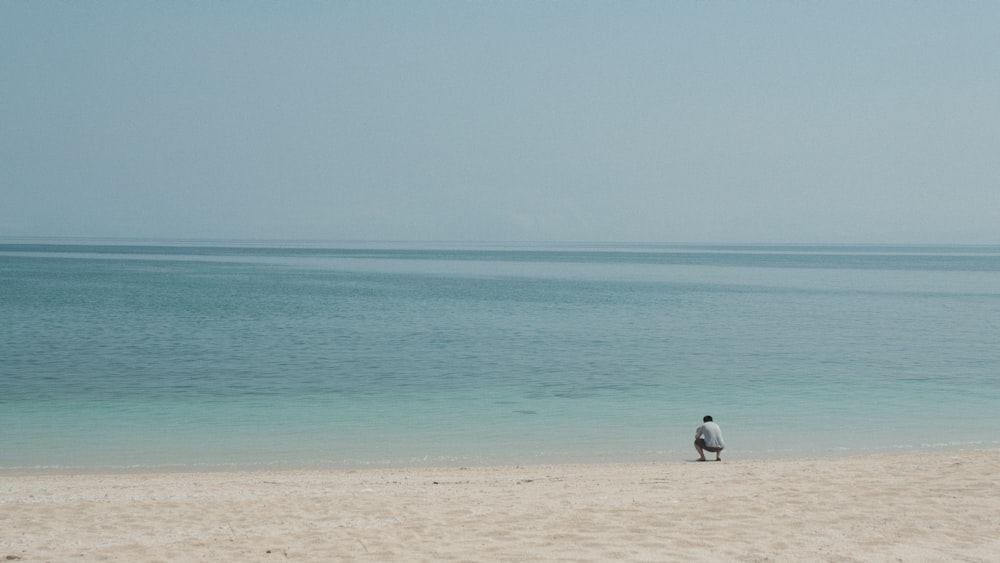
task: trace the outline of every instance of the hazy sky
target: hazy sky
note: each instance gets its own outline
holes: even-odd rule
[[[884,2],[586,2],[554,1],[348,2],[140,1],[60,2],[0,1],[0,236],[527,241],[1000,243],[1000,2]]]

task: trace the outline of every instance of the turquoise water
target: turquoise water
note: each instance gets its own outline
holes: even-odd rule
[[[560,245],[272,244],[6,244],[0,250],[0,467],[209,465],[342,466],[679,460],[693,458],[692,435],[703,414],[712,414],[724,429],[730,457],[796,456],[951,446],[996,447],[1000,442],[1000,247]]]

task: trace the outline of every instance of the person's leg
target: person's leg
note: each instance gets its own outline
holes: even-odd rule
[[[703,439],[697,439],[694,443],[696,449],[699,455],[699,461],[706,461],[705,455],[702,447]]]

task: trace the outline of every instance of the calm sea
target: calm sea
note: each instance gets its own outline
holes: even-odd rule
[[[921,448],[1000,446],[1000,247],[354,244],[45,244],[6,242],[0,250],[0,467],[73,466],[374,466],[685,460],[696,456],[690,442],[703,414],[712,414],[724,430],[730,458],[805,456]]]

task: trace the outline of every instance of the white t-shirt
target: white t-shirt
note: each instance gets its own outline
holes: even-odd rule
[[[725,444],[720,427],[716,423],[709,421],[698,427],[696,433],[699,437],[703,438],[707,447],[713,447],[724,448]]]

